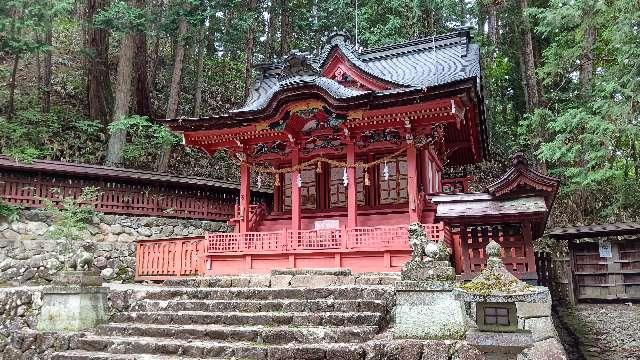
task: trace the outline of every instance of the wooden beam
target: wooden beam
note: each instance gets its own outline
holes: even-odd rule
[[[407,149],[407,165],[408,179],[407,184],[408,190],[409,212],[409,223],[419,222],[419,217],[418,210],[419,206],[418,201],[419,201],[418,194],[418,186],[417,159],[417,151],[414,143],[410,143]]]
[[[300,188],[297,182],[298,176],[300,175],[300,171],[293,171],[291,174],[291,190],[292,194],[291,203],[292,219],[291,230],[300,230],[301,224],[301,215],[300,192]],[[300,164],[300,160],[299,147],[293,148],[291,153],[292,165],[294,167]]]
[[[348,183],[347,188],[347,225],[349,228],[353,228],[357,226],[357,186],[356,171],[355,167],[352,166],[347,168]],[[355,164],[355,146],[353,142],[349,142],[346,147],[347,157],[347,164]]]
[[[241,179],[240,186],[240,197],[239,201],[240,209],[240,233],[249,232],[249,218],[250,214],[249,210],[250,206],[250,171],[249,166],[246,162],[242,162],[240,166],[240,175]]]

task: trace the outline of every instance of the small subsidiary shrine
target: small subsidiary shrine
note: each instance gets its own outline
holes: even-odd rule
[[[533,171],[520,153],[512,157],[512,167],[503,177],[480,193],[469,193],[469,177],[447,177],[453,167],[481,162],[487,155],[487,131],[484,108],[478,44],[472,44],[469,31],[465,29],[453,33],[358,51],[345,34],[338,33],[329,37],[323,51],[317,56],[294,52],[280,62],[256,66],[259,74],[245,105],[227,114],[195,119],[168,119],[163,121],[170,129],[181,134],[185,143],[211,153],[225,148],[239,165],[241,177],[240,201],[230,222],[236,229],[235,233],[208,233],[205,250],[207,274],[261,273],[278,268],[348,268],[355,272],[399,271],[411,254],[406,228],[409,223],[420,222],[433,240],[445,242],[451,249],[456,272],[464,278],[474,277],[485,265],[484,247],[491,240],[497,241],[505,251],[502,258],[509,270],[523,279],[536,279],[533,239],[541,236],[558,187],[558,180]],[[250,182],[259,187],[273,187],[272,202],[251,203]]]

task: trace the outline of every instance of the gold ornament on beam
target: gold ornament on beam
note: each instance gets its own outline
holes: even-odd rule
[[[364,184],[365,186],[369,186],[370,185],[370,181],[369,176],[367,169],[365,169],[364,180]]]
[[[322,173],[322,161],[318,160],[320,161],[317,161],[316,173]]]

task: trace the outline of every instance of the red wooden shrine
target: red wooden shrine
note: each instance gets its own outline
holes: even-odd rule
[[[356,52],[344,34],[333,34],[319,57],[294,52],[281,63],[257,66],[260,73],[245,106],[227,114],[205,118],[162,120],[168,127],[182,135],[185,143],[211,153],[225,148],[238,163],[241,176],[240,195],[235,215],[230,221],[236,228],[235,233],[211,233],[195,247],[198,261],[189,263],[208,274],[262,273],[275,268],[349,268],[355,272],[398,271],[410,255],[406,225],[421,221],[431,239],[444,242],[453,249],[452,259],[459,274],[469,278],[484,267],[484,245],[493,239],[503,244],[505,263],[522,278],[536,278],[532,240],[541,235],[558,186],[557,180],[533,171],[521,155],[514,156],[512,169],[483,193],[469,193],[469,177],[452,179],[442,178],[449,168],[481,162],[486,157],[487,145],[478,46],[471,43],[468,29],[454,33]],[[251,203],[250,184],[257,186],[273,186],[273,205]],[[139,243],[139,269],[157,260],[159,245]],[[144,274],[137,275],[172,276],[177,274],[159,272]]]

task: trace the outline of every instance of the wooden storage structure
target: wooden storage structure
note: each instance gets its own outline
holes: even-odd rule
[[[634,223],[620,223],[616,224],[596,225],[569,228],[555,229],[549,235],[557,239],[568,240],[569,254],[569,267],[571,274],[572,291],[576,301],[585,300],[640,300],[640,224]],[[601,252],[601,241],[606,251],[607,244],[610,244],[610,256],[604,256],[608,251]]]

